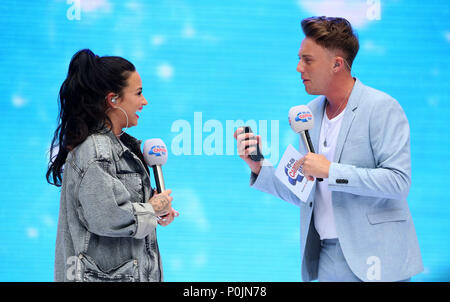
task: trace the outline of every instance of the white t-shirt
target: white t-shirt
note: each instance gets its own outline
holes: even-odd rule
[[[328,178],[325,178],[322,182],[318,182],[316,190],[314,210],[314,221],[315,227],[320,236],[320,240],[327,239],[338,238],[336,230],[332,204],[331,192],[328,188]],[[319,148],[318,153],[323,155],[331,162],[333,162],[337,140],[341,126],[343,117],[346,110],[345,109],[337,116],[330,120],[327,115],[326,108],[323,116],[319,142]]]

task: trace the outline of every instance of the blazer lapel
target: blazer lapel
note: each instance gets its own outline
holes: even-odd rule
[[[315,152],[318,153],[319,149],[319,144],[320,134],[322,122],[325,106],[325,98],[323,95],[319,102],[316,103],[315,106],[311,106],[311,110],[314,118],[314,127],[309,131],[311,139]]]
[[[338,137],[334,158],[334,162],[339,162],[342,153],[343,147],[346,141],[350,128],[355,117],[355,112],[361,99],[364,86],[357,78],[356,80],[350,96],[346,107],[346,111],[344,115]]]
[[[313,101],[307,105],[309,106],[314,118],[314,124],[313,128],[309,132],[310,136],[315,152],[318,152],[319,148],[319,143],[322,120],[324,112],[325,100],[325,96],[320,96],[317,101]],[[307,205],[308,203],[314,200],[315,193],[317,182],[312,189],[307,201]],[[304,143],[300,135],[300,146],[304,146]],[[306,146],[303,149],[305,153],[302,155],[306,155]]]

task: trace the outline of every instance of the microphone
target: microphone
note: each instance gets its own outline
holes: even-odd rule
[[[298,105],[300,106],[295,106],[290,109],[288,115],[289,123],[293,131],[300,134],[306,147],[308,152],[315,153],[315,151],[308,130],[312,129],[314,125],[314,119],[311,110],[307,106],[303,105]],[[317,178],[318,181],[323,181],[323,178]]]
[[[153,168],[154,176],[158,193],[161,193],[166,190],[165,187],[163,175],[162,170],[162,166],[167,162],[168,154],[166,146],[162,140],[158,138],[153,139],[149,139],[145,141],[144,146],[144,152],[143,150],[144,159],[147,165]]]

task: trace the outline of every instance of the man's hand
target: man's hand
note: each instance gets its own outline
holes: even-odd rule
[[[324,155],[308,152],[304,157],[300,159],[300,164],[302,167],[302,173],[308,180],[313,181],[314,177],[321,178],[329,178],[329,170],[331,163]]]
[[[262,161],[256,162],[250,158],[250,154],[256,153],[257,149],[257,144],[261,145],[261,136],[256,136],[252,133],[244,133],[244,128],[240,127],[234,132],[234,137],[237,141],[237,150],[239,155],[247,164],[250,168],[252,172],[258,175],[261,169]],[[250,147],[246,149],[247,146],[252,146]],[[249,140],[245,139],[249,138]]]
[[[172,190],[167,190],[163,192],[158,194],[156,194],[150,198],[149,202],[152,206],[157,216],[164,216],[170,213],[170,212],[172,208],[171,203],[173,199],[173,197],[169,196],[172,192]]]

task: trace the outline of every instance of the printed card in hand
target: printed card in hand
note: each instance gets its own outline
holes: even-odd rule
[[[283,155],[279,163],[275,173],[276,177],[298,197],[301,201],[306,202],[313,187],[315,181],[308,181],[306,177],[302,173],[301,167],[298,161],[304,156],[296,150],[292,145],[289,145]]]

